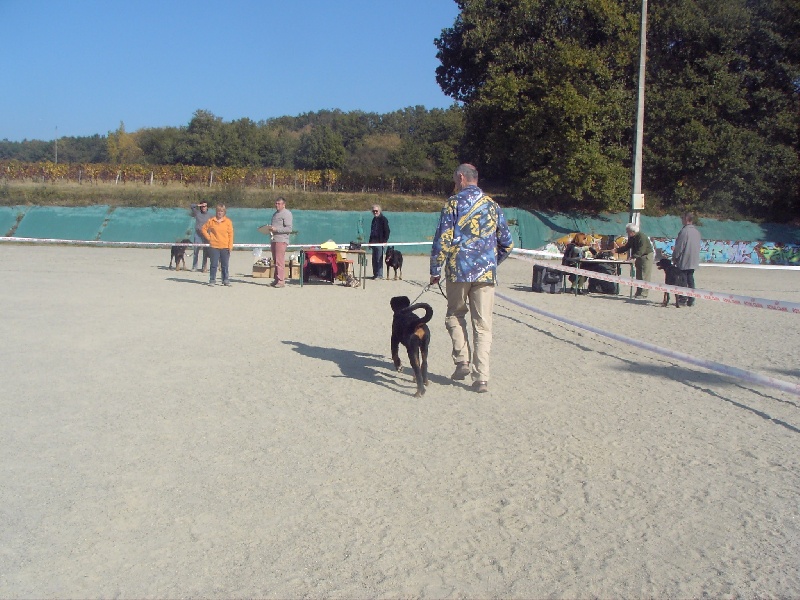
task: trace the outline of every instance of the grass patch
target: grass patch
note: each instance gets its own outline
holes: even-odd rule
[[[446,197],[367,193],[351,193],[316,191],[306,191],[291,189],[267,189],[237,186],[187,186],[179,184],[161,185],[150,185],[138,183],[115,184],[111,183],[95,184],[80,184],[72,182],[41,183],[29,182],[3,182],[0,186],[0,206],[27,205],[54,206],[83,206],[104,205],[126,207],[153,207],[166,208],[185,207],[200,200],[208,201],[211,206],[219,202],[235,208],[274,208],[274,202],[279,197],[285,197],[289,209],[359,211],[368,210],[372,204],[380,204],[384,210],[392,212],[437,212],[441,210]]]

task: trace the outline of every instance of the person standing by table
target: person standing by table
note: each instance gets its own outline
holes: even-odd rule
[[[284,197],[279,197],[275,202],[276,211],[273,214],[269,229],[271,236],[271,251],[274,268],[274,277],[271,286],[277,288],[281,288],[285,287],[285,258],[290,236],[293,226],[293,220],[292,213],[286,207],[286,203]]]
[[[222,285],[231,286],[229,275],[229,262],[234,240],[234,231],[232,222],[226,215],[226,207],[223,203],[216,206],[215,217],[208,220],[201,230],[203,235],[210,243],[209,253],[211,262],[209,286],[215,286],[218,264],[221,268]]]
[[[478,187],[478,172],[474,166],[462,163],[454,173],[455,193],[443,207],[433,241],[430,262],[430,284],[437,284],[441,278],[443,269],[446,283],[447,307],[445,323],[452,341],[452,355],[456,368],[451,378],[462,381],[472,374],[472,389],[479,393],[487,392],[490,375],[489,359],[492,341],[492,317],[495,294],[497,265],[507,257],[514,244],[504,214],[498,204]],[[466,314],[469,310],[471,319],[473,347],[471,351],[467,332]]]
[[[372,207],[373,216],[369,240],[369,244],[384,244],[388,242],[390,234],[389,221],[383,213],[380,205],[375,204]],[[381,279],[383,275],[384,246],[372,246],[372,261],[373,279]]]
[[[199,259],[199,253],[201,249],[200,244],[203,244],[202,249],[202,272],[206,272],[206,266],[209,258],[208,249],[205,245],[209,241],[203,237],[202,228],[212,216],[208,211],[208,204],[205,200],[194,204],[190,205],[191,214],[195,221],[193,240],[194,246],[193,252],[192,271],[197,271]]]
[[[626,231],[628,238],[626,243],[622,246],[617,247],[615,242],[615,250],[618,254],[630,252],[630,257],[634,260],[635,274],[636,279],[642,281],[650,281],[652,270],[654,254],[654,250],[651,242],[648,237],[641,232],[639,226],[633,223],[626,224]],[[644,299],[648,297],[648,290],[645,288],[637,288],[634,297]]]
[[[672,258],[673,264],[685,274],[687,282],[687,287],[695,289],[694,271],[698,268],[700,263],[701,237],[699,230],[694,226],[694,215],[689,212],[682,214],[682,222],[683,226],[678,235],[675,241]],[[687,306],[693,306],[695,301],[693,296],[688,298],[681,296],[679,300],[685,300]]]

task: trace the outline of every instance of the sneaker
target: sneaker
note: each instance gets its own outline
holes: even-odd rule
[[[285,287],[285,283],[284,282],[280,282],[274,281],[269,285],[272,287],[277,288],[281,288]]]
[[[468,362],[460,362],[456,364],[456,368],[453,374],[451,375],[451,379],[460,381],[466,379],[470,374],[470,366]]]
[[[207,285],[212,287],[216,286],[216,282],[214,281],[209,281]]]
[[[472,385],[472,390],[478,393],[484,393],[488,392],[488,381],[474,381]]]
[[[230,281],[227,281],[223,282],[223,285],[229,287],[232,285]]]

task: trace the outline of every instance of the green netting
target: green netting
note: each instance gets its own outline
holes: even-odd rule
[[[110,215],[107,223],[99,238],[103,241],[109,241],[120,242],[124,241],[172,243],[185,238],[192,239],[193,220],[189,212],[185,209],[143,208],[131,208],[121,207],[115,209]]]
[[[257,228],[270,222],[275,209],[241,209],[231,208],[227,210],[227,216],[232,220],[234,227],[234,241],[238,244],[263,244],[268,247],[270,241],[270,237],[257,231]],[[214,211],[211,207],[209,210]]]
[[[28,207],[16,206],[10,207],[0,207],[0,236],[8,236],[17,223],[18,219],[24,215]]]
[[[86,207],[0,207],[0,232],[7,236],[20,214],[24,215],[15,233],[15,237],[48,238],[75,240],[89,240],[172,243],[192,236],[193,220],[188,210],[181,208],[110,208],[106,206]],[[571,233],[580,231],[600,235],[624,235],[628,213],[601,214],[594,218],[507,208],[505,212],[517,247],[535,249]],[[340,244],[356,241],[364,243],[368,240],[372,215],[368,212],[294,210],[294,233],[289,241],[294,244],[317,244],[331,239]],[[762,241],[787,244],[800,244],[800,228],[783,225],[702,219],[698,227],[704,240]],[[432,239],[439,213],[387,213],[391,230],[391,242],[428,242]],[[236,244],[269,244],[269,237],[257,232],[258,227],[269,222],[273,209],[244,209],[230,208],[228,214],[234,223]],[[642,231],[652,238],[674,238],[681,227],[680,218],[672,216],[655,218],[643,216],[641,220]],[[403,248],[404,253],[428,253],[430,246],[421,244]]]
[[[54,238],[68,240],[95,240],[100,232],[109,210],[108,206],[101,205],[86,207],[53,207],[33,206],[27,210],[15,233],[14,237],[29,238]]]

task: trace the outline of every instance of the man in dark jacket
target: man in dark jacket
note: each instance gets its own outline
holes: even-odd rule
[[[626,227],[626,232],[628,236],[627,243],[624,245],[616,248],[616,253],[630,252],[630,257],[634,260],[635,276],[637,280],[646,281],[650,281],[653,263],[654,251],[652,244],[647,236],[640,232],[639,226],[633,223],[629,223]],[[649,291],[645,288],[637,288],[635,294],[636,298],[647,298]]]
[[[382,208],[378,205],[373,205],[372,210],[373,216],[370,233],[369,244],[383,244],[387,243],[389,239],[390,231],[388,220],[382,213]],[[384,246],[372,246],[372,261],[373,279],[379,279],[383,277],[383,270]]]

